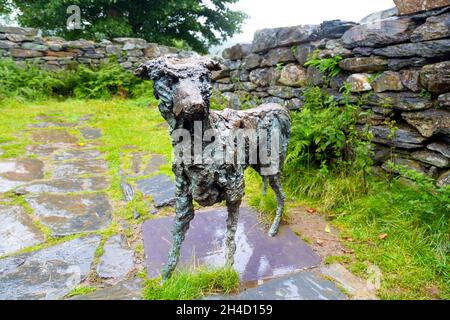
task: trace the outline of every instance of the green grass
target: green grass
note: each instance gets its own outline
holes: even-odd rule
[[[174,275],[161,286],[160,279],[147,280],[146,283],[143,296],[145,300],[189,300],[198,299],[205,296],[215,294],[230,294],[236,290],[239,282],[237,273],[233,270],[228,268],[220,269],[199,269],[195,272],[191,271],[179,271],[173,274]]]
[[[71,292],[66,295],[66,298],[71,298],[71,297],[87,295],[88,294],[96,291],[97,289],[96,287],[90,286],[79,286],[71,290]]]

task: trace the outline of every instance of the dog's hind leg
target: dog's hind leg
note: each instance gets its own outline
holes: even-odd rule
[[[267,176],[261,176],[262,182],[262,195],[265,196],[267,195],[268,180]]]
[[[167,264],[163,270],[162,275],[163,281],[165,281],[171,276],[177,265],[179,258],[181,245],[185,238],[185,234],[189,228],[190,221],[194,218],[194,212],[192,195],[188,191],[187,181],[181,177],[177,177],[176,207],[176,215],[174,222],[172,233],[172,247],[169,255]]]
[[[226,263],[229,267],[233,266],[234,262],[234,256],[236,249],[235,235],[236,233],[239,215],[239,208],[241,203],[241,199],[237,201],[227,202],[228,215],[227,222],[227,227],[226,244],[227,248],[226,257]]]
[[[282,188],[280,174],[276,174],[278,175],[269,176],[269,182],[276,195],[277,203],[277,209],[275,217],[272,225],[268,233],[270,237],[274,237],[278,232],[280,224],[282,217],[284,206],[284,194]]]

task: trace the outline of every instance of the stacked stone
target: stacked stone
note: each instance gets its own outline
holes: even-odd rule
[[[350,84],[355,98],[363,96],[364,108],[373,111],[359,121],[361,125],[369,124],[374,137],[375,149],[375,162],[388,171],[388,160],[426,174],[436,179],[438,185],[450,185],[450,2],[446,0],[425,1],[413,0],[403,0],[393,9],[371,15],[358,24],[333,20],[319,25],[257,30],[252,44],[238,45],[225,50],[223,54],[227,68],[214,74],[215,88],[220,91],[235,109],[243,97],[250,97],[255,104],[263,102],[276,102],[295,110],[302,107],[302,88],[306,85],[315,85],[325,87],[331,95],[339,99],[339,88],[346,83]],[[304,65],[313,51],[319,51],[319,58],[342,56],[339,66],[343,71],[336,77],[328,79],[315,67]]]
[[[132,69],[146,60],[155,58],[168,53],[175,53],[179,51],[178,49],[153,43],[149,43],[143,39],[135,38],[116,38],[111,41],[106,40],[99,42],[88,41],[83,39],[74,41],[67,41],[59,37],[40,37],[38,29],[0,26],[0,58],[11,57],[14,61],[21,62],[27,61],[36,63],[50,70],[58,70],[72,63],[79,63],[97,67],[103,61],[107,61],[113,54],[125,69]]]
[[[338,55],[351,56],[351,51],[344,48],[340,39],[347,30],[355,25],[354,23],[335,20],[325,22],[320,25],[310,25],[271,29],[264,29],[256,32],[252,44],[238,44],[228,49],[224,50],[223,54],[225,69],[213,74],[214,88],[221,93],[233,108],[238,108],[241,100],[249,101],[255,104],[270,102],[278,103],[293,109],[299,109],[302,105],[303,89],[307,84],[319,85],[324,83],[321,73],[314,67],[304,67],[309,55],[317,49],[321,49],[320,57],[330,57]]]

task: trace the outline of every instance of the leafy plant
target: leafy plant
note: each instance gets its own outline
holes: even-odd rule
[[[334,57],[330,58],[319,58],[319,55],[320,51],[315,50],[317,51],[314,51],[310,58],[305,64],[305,66],[312,66],[317,68],[323,73],[329,77],[336,77],[341,72],[341,68],[339,67],[339,63],[343,58],[344,57],[338,55]]]

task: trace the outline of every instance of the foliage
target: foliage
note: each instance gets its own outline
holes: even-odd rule
[[[339,66],[339,62],[344,58],[341,56],[337,56],[330,58],[319,58],[318,56],[320,52],[321,51],[315,51],[308,61],[305,64],[305,66],[312,66],[317,68],[323,73],[329,77],[335,77],[341,72],[341,68]]]
[[[90,68],[82,64],[66,70],[61,70],[56,72],[48,71],[35,64],[29,63],[24,65],[20,65],[9,59],[4,59],[0,61],[0,98],[14,97],[18,97],[30,100],[42,100],[51,97],[73,97],[83,99],[87,98],[94,99],[108,99],[115,96],[124,98],[129,97],[150,97],[152,93],[152,87],[150,81],[144,81],[135,76],[129,71],[124,71],[120,65],[113,60],[109,62],[102,63],[98,68]]]
[[[21,25],[28,27],[35,27],[43,29],[46,34],[62,36],[67,39],[76,39],[83,38],[100,40],[99,39],[130,36],[143,38],[148,41],[162,44],[183,46],[201,52],[206,52],[208,47],[216,45],[239,32],[246,15],[242,12],[230,10],[229,5],[237,2],[239,0],[170,0],[164,1],[110,0],[0,0],[0,8],[6,7],[9,2],[9,8],[18,12],[18,20]],[[81,10],[82,30],[68,30],[65,25],[69,15],[66,11],[70,5],[78,5]]]
[[[202,296],[211,295],[217,293],[229,294],[237,288],[239,281],[237,273],[232,268],[224,268],[215,270],[201,269],[194,273],[185,271],[179,271],[173,274],[174,275],[161,286],[160,279],[146,280],[146,286],[144,290],[144,299],[149,300],[189,300],[201,298]]]
[[[305,168],[321,168],[321,173],[326,176],[330,169],[350,169],[354,171],[365,170],[370,166],[370,134],[365,130],[357,132],[356,128],[357,120],[361,113],[359,106],[349,102],[349,87],[343,87],[341,104],[319,87],[309,87],[304,92],[304,106],[301,111],[291,113],[292,119],[291,137],[286,160],[286,166],[287,176],[296,177],[296,175],[290,175],[289,172],[293,173]]]

